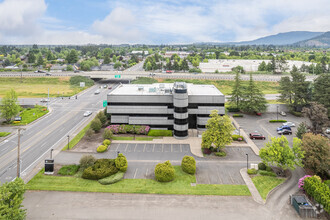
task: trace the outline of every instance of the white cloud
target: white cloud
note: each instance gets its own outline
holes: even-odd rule
[[[5,0],[0,3],[0,34],[7,38],[11,36],[30,36],[36,33],[41,29],[37,21],[43,14],[46,10],[46,3],[42,0]]]
[[[129,9],[119,7],[112,10],[110,14],[103,20],[96,20],[92,26],[92,30],[99,34],[104,38],[105,42],[112,43],[137,43],[143,40],[143,35],[141,31],[136,27],[137,23],[137,18],[133,15]]]

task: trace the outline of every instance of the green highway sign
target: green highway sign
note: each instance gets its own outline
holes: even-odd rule
[[[103,107],[107,107],[107,101],[105,99],[103,102]]]
[[[121,78],[121,75],[115,75],[115,78]]]

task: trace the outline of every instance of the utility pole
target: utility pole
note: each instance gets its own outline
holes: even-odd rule
[[[25,130],[25,128],[18,128],[18,145],[17,150],[18,148],[17,153],[18,153],[17,158],[17,178],[21,177],[20,176],[21,169],[20,168],[21,163],[20,162],[20,132],[21,130]]]

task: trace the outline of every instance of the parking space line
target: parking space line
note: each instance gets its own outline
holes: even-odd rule
[[[217,175],[220,183],[218,184],[223,184],[223,183],[220,177],[219,172],[219,167],[217,165]]]
[[[235,184],[235,183],[229,171],[228,173],[233,184]]]
[[[136,168],[133,178],[134,179],[135,179],[138,168]]]
[[[162,143],[162,152],[164,152],[164,145]]]
[[[153,147],[152,152],[154,152],[155,143],[154,145],[153,143]]]
[[[173,152],[173,144],[171,144],[171,152]]]
[[[137,143],[136,145],[135,143],[134,151],[132,152],[136,152]]]
[[[120,144],[118,144],[116,150],[114,151],[118,151],[118,147],[119,149]]]
[[[146,144],[144,144],[143,152],[145,152],[146,146]]]
[[[145,176],[147,177],[148,173],[148,168],[147,168]]]
[[[128,144],[126,144],[125,152],[127,152]]]

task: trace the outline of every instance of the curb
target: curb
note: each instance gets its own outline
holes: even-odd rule
[[[242,168],[240,171],[240,173],[243,179],[251,194],[254,201],[258,203],[258,204],[265,205],[265,201],[262,198],[259,192],[255,186],[252,180],[248,174],[247,173],[247,168]]]
[[[290,170],[290,174],[288,178],[282,183],[278,185],[270,191],[269,192],[266,197],[266,203],[267,205],[267,201],[270,196],[279,188],[288,182],[292,177],[292,173]]]

